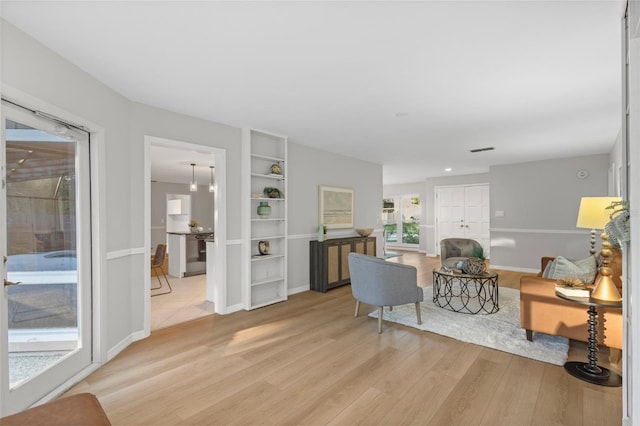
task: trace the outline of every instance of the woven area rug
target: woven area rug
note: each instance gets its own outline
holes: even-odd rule
[[[525,330],[520,328],[520,313],[519,290],[499,287],[499,312],[492,314],[474,314],[456,313],[436,306],[432,300],[432,285],[423,289],[425,301],[421,303],[422,325],[416,324],[415,304],[395,306],[391,312],[385,307],[383,319],[389,321],[431,332],[456,339],[465,342],[483,346],[556,365],[562,365],[566,362],[569,346],[568,339],[562,337],[536,333],[533,342],[527,341]],[[377,319],[377,310],[368,315]]]

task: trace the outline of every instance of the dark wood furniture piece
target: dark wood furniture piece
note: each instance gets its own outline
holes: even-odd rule
[[[310,282],[311,290],[325,292],[330,289],[350,283],[348,256],[350,252],[354,252],[372,256],[376,255],[376,237],[349,237],[345,238],[328,239],[321,242],[316,240],[310,241]]]
[[[606,368],[597,365],[597,354],[598,350],[597,345],[597,308],[622,309],[622,302],[609,302],[596,300],[589,297],[575,297],[569,296],[556,292],[556,296],[562,299],[588,307],[587,314],[588,312],[588,362],[571,361],[564,364],[565,370],[573,376],[580,379],[593,384],[611,387],[618,387],[622,385],[622,379],[620,375]]]

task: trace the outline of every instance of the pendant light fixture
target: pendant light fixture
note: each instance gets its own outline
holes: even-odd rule
[[[214,166],[210,166],[209,165],[211,174],[209,186],[209,192],[213,193],[215,188],[214,187],[214,178],[213,174],[214,170]]]
[[[195,179],[195,163],[191,163],[192,169],[192,179],[190,183],[190,191],[193,192],[197,192],[197,183]]]

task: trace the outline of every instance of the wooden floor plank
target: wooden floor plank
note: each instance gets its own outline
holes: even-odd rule
[[[563,367],[549,365],[545,365],[540,389],[531,424],[536,425],[561,425],[584,424],[584,420],[583,391],[587,384],[584,382],[567,374]]]
[[[447,399],[439,408],[430,420],[429,424],[437,425],[450,424],[456,425],[477,424],[484,415],[487,408],[492,399],[505,371],[503,365],[479,357],[475,360],[448,395]]]
[[[544,364],[522,357],[507,356],[510,360],[504,375],[487,407],[485,413],[482,417],[480,424],[488,426],[530,424],[536,404],[544,370]]]
[[[349,285],[325,293],[305,292],[294,295],[286,302],[251,311],[205,317],[156,331],[148,338],[131,345],[108,363],[66,393],[92,392],[97,395],[112,423],[120,425],[252,424],[368,424],[407,425],[446,424],[599,425],[620,424],[622,417],[621,388],[605,388],[586,383],[570,376],[562,368],[393,323],[385,322],[382,335],[377,333],[377,320],[366,316],[371,307],[363,304],[359,317],[352,316],[355,304]],[[433,268],[439,266],[438,259],[404,251],[402,256],[391,261],[417,266],[420,284],[431,284]],[[520,273],[500,271],[500,286],[518,288]],[[571,342],[570,359],[586,359],[585,344]],[[607,367],[604,352],[599,362]]]

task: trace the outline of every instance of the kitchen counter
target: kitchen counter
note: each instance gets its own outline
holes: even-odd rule
[[[167,232],[168,236],[169,268],[169,275],[181,278],[186,276],[202,274],[206,273],[207,242],[214,242],[214,232]]]
[[[202,232],[167,232],[167,234],[182,235],[211,235],[215,234],[211,231],[204,231]]]

